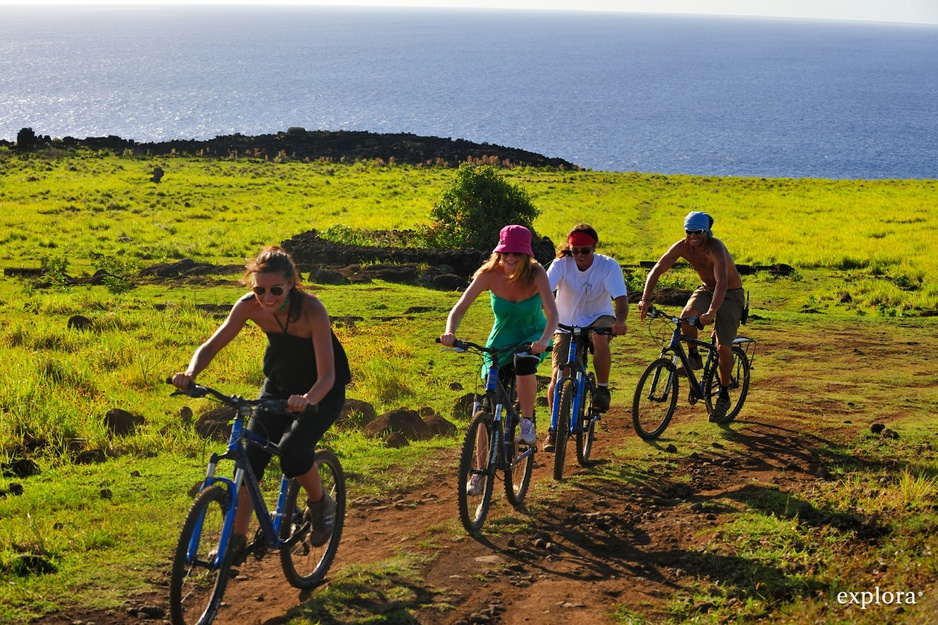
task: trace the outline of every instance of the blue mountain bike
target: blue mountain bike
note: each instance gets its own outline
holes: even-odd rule
[[[256,445],[276,455],[280,453],[277,445],[246,429],[246,421],[257,409],[286,413],[286,401],[267,399],[248,400],[239,396],[223,394],[209,387],[194,384],[187,390],[173,392],[193,397],[213,397],[236,410],[226,451],[221,455],[214,453],[210,456],[206,477],[188,512],[175,550],[170,581],[170,611],[173,625],[207,625],[213,621],[222,605],[222,598],[234,566],[232,541],[239,489],[248,489],[260,527],[247,548],[247,553],[259,559],[272,549],[278,550],[285,575],[290,584],[301,589],[313,588],[322,582],[335,557],[343,529],[346,501],[345,479],[339,460],[331,451],[317,450],[315,460],[325,492],[332,497],[336,505],[334,530],[324,545],[317,546],[310,543],[311,521],[305,514],[305,494],[297,481],[281,476],[275,508],[269,512],[258,481],[250,467],[246,450],[248,445]],[[218,477],[215,472],[221,460],[231,460],[235,464],[233,478]]]
[[[552,401],[551,422],[549,431],[554,442],[554,480],[563,480],[567,441],[571,437],[575,437],[577,458],[580,465],[586,467],[589,462],[597,422],[601,419],[601,411],[593,406],[593,398],[597,388],[594,374],[587,369],[591,333],[611,335],[613,331],[607,327],[582,327],[559,324],[558,328],[570,333],[570,344],[566,363],[560,367],[561,374],[555,384]]]

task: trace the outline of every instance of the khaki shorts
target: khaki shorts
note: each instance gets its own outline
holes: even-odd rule
[[[552,369],[557,370],[568,361],[570,341],[570,334],[558,332],[554,336],[552,355]],[[591,323],[589,327],[600,328],[611,328],[615,321],[615,317],[608,315],[604,315],[599,317]]]
[[[714,325],[718,344],[732,346],[733,341],[736,337],[745,305],[745,292],[743,288],[728,290],[721,305],[716,314]],[[700,286],[693,292],[686,306],[701,315],[709,309],[713,293],[708,287]]]

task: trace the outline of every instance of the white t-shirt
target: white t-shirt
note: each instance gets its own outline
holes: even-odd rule
[[[592,265],[585,271],[579,270],[573,257],[567,256],[553,260],[547,270],[551,289],[556,291],[555,299],[559,314],[559,322],[566,325],[588,326],[599,317],[604,315],[615,316],[615,311],[612,300],[621,296],[627,296],[627,290],[621,268],[617,262],[608,256],[594,253]]]

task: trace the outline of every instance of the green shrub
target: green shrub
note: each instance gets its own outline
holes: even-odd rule
[[[475,166],[464,164],[458,168],[455,183],[444,192],[431,211],[433,222],[428,231],[428,239],[433,245],[449,248],[471,247],[486,250],[497,240],[501,228],[510,224],[524,225],[533,231],[533,223],[539,212],[523,187],[513,185],[507,181],[491,166]]]

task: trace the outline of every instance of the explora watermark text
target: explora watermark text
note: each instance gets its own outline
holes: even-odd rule
[[[895,590],[897,591],[881,590],[878,586],[872,591],[846,592],[841,592],[837,594],[837,600],[841,605],[854,604],[859,605],[861,610],[865,610],[868,606],[875,605],[899,605],[904,604],[915,605],[918,597],[921,597],[922,592],[904,591]]]

